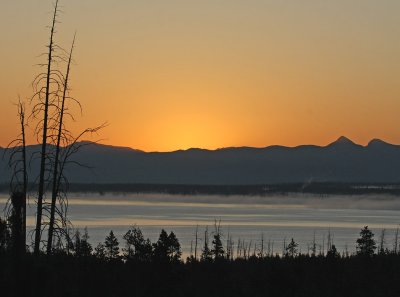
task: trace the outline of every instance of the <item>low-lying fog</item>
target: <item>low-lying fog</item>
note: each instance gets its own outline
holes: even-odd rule
[[[230,234],[236,243],[240,240],[252,245],[252,249],[259,247],[262,235],[265,242],[274,243],[274,253],[281,253],[284,241],[288,242],[293,237],[300,245],[302,252],[306,252],[311,244],[315,235],[320,250],[326,250],[327,234],[331,233],[333,240],[339,251],[354,251],[356,239],[361,228],[368,224],[378,241],[382,229],[386,229],[385,247],[389,248],[393,246],[395,230],[400,222],[400,197],[385,195],[337,196],[325,196],[305,194],[296,194],[265,196],[231,196],[154,194],[70,193],[69,198],[69,219],[76,228],[88,227],[90,242],[95,245],[103,240],[111,229],[117,234],[123,248],[122,236],[131,226],[136,225],[142,228],[145,236],[156,242],[159,233],[162,228],[175,232],[182,245],[184,256],[188,255],[194,240],[196,226],[198,226],[200,239],[198,250],[200,251],[207,225],[212,236],[214,220],[220,220],[224,239]],[[34,215],[35,209],[34,198],[30,198],[28,224],[32,231],[35,221]],[[3,210],[8,196],[3,194],[0,198],[0,206]]]

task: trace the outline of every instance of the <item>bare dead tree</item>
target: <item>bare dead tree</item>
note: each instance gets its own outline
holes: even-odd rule
[[[242,243],[240,238],[239,237],[238,242],[236,253],[236,257],[239,258],[240,258],[241,254],[241,245]]]
[[[13,225],[13,233],[18,233],[18,235],[13,234],[14,240],[17,245],[15,248],[19,251],[24,252],[26,248],[26,210],[27,190],[28,178],[27,169],[26,146],[25,129],[26,125],[25,110],[25,106],[20,98],[17,104],[19,122],[21,131],[18,137],[9,143],[7,147],[10,152],[8,164],[12,172],[10,184],[11,200],[7,202],[8,208],[8,217],[12,216]]]
[[[65,170],[67,166],[76,166],[89,168],[91,167],[73,160],[73,156],[83,147],[93,144],[97,142],[79,142],[84,135],[91,134],[96,134],[107,124],[103,124],[94,128],[88,128],[84,130],[76,137],[70,136],[64,140],[69,143],[64,147],[60,148],[60,152],[59,159],[57,163],[58,171],[57,169],[58,174],[54,178],[53,182],[55,187],[54,187],[53,191],[55,199],[54,204],[52,202],[50,205],[46,204],[44,208],[46,214],[48,214],[50,219],[52,208],[53,207],[54,214],[52,222],[52,231],[53,235],[51,239],[49,238],[47,242],[47,253],[51,253],[54,239],[60,240],[60,238],[64,238],[68,243],[68,231],[73,227],[67,217],[68,207],[68,194],[69,184],[67,176],[65,174]],[[49,222],[49,231],[51,226]]]
[[[68,200],[67,199],[68,181],[64,174],[64,169],[67,164],[74,163],[70,158],[75,154],[82,145],[77,142],[84,134],[97,132],[103,125],[93,128],[86,129],[76,137],[67,129],[65,124],[67,116],[75,121],[74,117],[69,111],[67,101],[76,103],[81,110],[80,102],[69,96],[69,80],[75,39],[75,35],[69,53],[64,50],[54,42],[55,31],[59,9],[59,1],[55,0],[52,22],[50,29],[50,38],[47,55],[47,63],[38,65],[46,68],[45,72],[39,74],[33,81],[34,93],[31,100],[36,102],[32,109],[32,118],[38,119],[35,130],[38,142],[41,143],[40,168],[38,180],[38,189],[35,236],[34,249],[35,254],[39,253],[42,233],[48,227],[48,236],[46,246],[47,253],[51,252],[56,234],[58,242],[61,236],[68,240],[67,232],[70,223],[67,219]],[[51,189],[51,199],[49,203],[44,196],[46,189]],[[66,63],[66,71],[64,75],[60,70],[60,65]]]
[[[64,114],[65,113],[67,96],[69,79],[73,51],[75,43],[75,36],[74,36],[68,60],[66,73],[63,84],[63,93],[61,101],[61,105],[59,113],[58,125],[58,131],[57,136],[55,157],[53,171],[53,178],[51,206],[50,215],[50,219],[48,235],[47,248],[47,254],[50,254],[52,249],[53,237],[55,216],[56,204],[59,186],[57,183],[59,181],[58,177],[59,161],[60,157],[61,141],[63,136]]]
[[[272,241],[271,244],[271,256],[273,256],[274,252],[274,241]]]
[[[386,231],[387,230],[383,229],[382,228],[379,240],[379,245],[378,254],[385,254],[385,235]]]
[[[332,244],[332,240],[331,235],[330,228],[328,229],[327,242],[327,251],[331,250]]]
[[[394,254],[397,254],[398,252],[398,246],[399,230],[399,225],[396,229],[395,234],[395,238],[393,246],[393,250]]]
[[[232,245],[232,241],[229,229],[228,230],[226,245],[226,258],[227,260],[231,260],[232,254],[233,253],[232,248],[233,250]]]
[[[271,249],[271,239],[268,239],[267,248],[267,255],[268,257],[273,255],[273,251]]]
[[[209,238],[208,231],[208,227],[207,225],[204,234],[204,239],[202,252],[201,256],[201,260],[204,261],[211,261],[212,257],[211,251],[209,245]]]
[[[23,227],[23,240],[24,250],[26,246],[26,212],[27,192],[28,178],[27,169],[26,148],[25,127],[25,109],[22,103],[20,101],[19,106],[19,115],[21,128],[22,150],[22,155],[23,177],[23,185],[22,189],[23,199],[22,207],[23,215],[23,223],[22,221]]]
[[[76,102],[81,109],[80,102],[69,96],[69,79],[75,40],[75,35],[69,52],[65,51],[55,43],[56,26],[59,12],[59,0],[55,0],[50,29],[49,41],[46,53],[46,62],[38,66],[46,68],[43,72],[38,74],[33,80],[32,85],[34,92],[30,101],[33,105],[30,117],[35,121],[34,130],[38,143],[41,144],[39,176],[34,179],[34,184],[38,185],[35,235],[34,244],[34,253],[38,255],[41,245],[43,231],[48,227],[47,253],[51,252],[55,237],[61,245],[60,236],[64,237],[68,243],[69,237],[70,223],[67,217],[68,202],[67,195],[69,182],[64,173],[65,167],[69,164],[84,166],[71,158],[81,147],[92,143],[78,143],[83,135],[96,133],[107,124],[103,124],[94,128],[87,128],[75,137],[66,127],[65,122],[67,115],[74,121],[74,117],[69,111],[67,102]],[[21,205],[22,218],[23,222],[23,233],[26,239],[26,208],[27,186],[27,165],[25,145],[25,111],[24,107],[20,102],[19,107],[19,113],[21,125],[21,137],[11,144],[19,143],[18,150],[14,150],[11,154],[9,165],[15,169],[11,184],[22,176],[22,182],[19,182],[22,195],[16,195],[12,197],[23,197],[22,205],[17,202],[15,205]],[[51,187],[51,202],[46,201],[45,192]],[[65,75],[60,70],[60,62],[67,65]],[[20,151],[22,158],[15,158]]]
[[[285,236],[283,242],[282,257],[286,255],[286,248],[287,250],[286,242],[286,238]]]
[[[42,141],[40,165],[39,185],[38,192],[35,235],[34,251],[35,255],[39,253],[42,229],[42,220],[43,200],[45,180],[45,174],[47,146],[48,119],[49,115],[50,96],[52,95],[50,88],[52,83],[60,84],[55,77],[53,81],[53,75],[57,75],[58,73],[53,72],[52,66],[53,62],[53,55],[55,50],[54,37],[56,23],[58,11],[58,0],[56,0],[54,10],[50,34],[50,39],[48,47],[47,66],[47,71],[45,74],[41,74],[34,80],[38,89],[34,96],[39,98],[39,104],[34,106],[34,113],[37,111],[43,111],[43,121],[41,122],[42,128]],[[40,87],[40,82],[45,78],[45,86]],[[44,93],[44,98],[42,97]],[[44,102],[41,100],[44,99]]]
[[[314,230],[313,237],[313,241],[311,249],[311,254],[314,258],[316,255],[316,241],[315,232]]]
[[[198,239],[198,225],[196,225],[195,240],[195,248],[194,255],[196,261],[197,259],[197,255]]]

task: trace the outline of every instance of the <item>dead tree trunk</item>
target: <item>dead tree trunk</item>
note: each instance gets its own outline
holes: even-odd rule
[[[55,4],[50,36],[50,39],[48,47],[47,70],[46,84],[45,89],[45,95],[44,110],[42,126],[42,142],[41,153],[40,168],[39,183],[37,205],[36,227],[35,232],[35,236],[34,253],[37,254],[39,253],[41,237],[43,203],[44,189],[45,177],[46,155],[48,120],[50,89],[52,66],[54,46],[53,38],[54,36],[56,21],[58,9],[58,0],[56,0]]]
[[[59,182],[58,173],[59,163],[60,156],[61,142],[63,131],[63,121],[66,101],[67,97],[70,68],[72,60],[72,56],[75,42],[75,36],[74,36],[68,60],[67,68],[63,86],[63,93],[59,116],[58,130],[56,148],[54,164],[53,175],[52,196],[50,214],[50,218],[48,235],[47,248],[47,254],[50,254],[52,250],[53,237],[54,229],[55,217],[56,201],[58,193],[59,187],[58,180]]]
[[[196,262],[197,260],[197,254],[198,238],[198,224],[196,227],[195,242],[195,248],[194,255]]]
[[[26,247],[26,208],[27,186],[27,171],[26,152],[25,129],[26,124],[25,115],[25,108],[20,99],[17,105],[19,121],[21,126],[21,132],[17,138],[11,142],[7,146],[10,150],[8,165],[12,171],[12,175],[10,183],[11,201],[11,209],[7,212],[12,214],[10,216],[13,225],[13,248],[19,251],[18,253],[25,251]]]
[[[26,246],[26,209],[27,189],[28,177],[27,172],[26,151],[25,128],[25,110],[23,105],[20,101],[19,104],[19,114],[21,127],[22,153],[23,186],[22,187],[22,241],[22,245],[25,252]]]

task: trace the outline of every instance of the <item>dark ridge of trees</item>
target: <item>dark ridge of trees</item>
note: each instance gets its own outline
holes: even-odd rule
[[[234,296],[252,297],[257,296],[279,296],[318,297],[322,296],[383,297],[400,295],[400,289],[398,285],[400,261],[400,257],[391,255],[372,258],[367,261],[354,257],[343,259],[332,259],[303,257],[299,258],[273,258],[242,260],[228,262],[164,263],[125,262],[120,261],[106,262],[96,258],[76,258],[72,256],[60,255],[49,257],[33,257],[27,254],[23,263],[24,272],[18,279],[14,278],[15,267],[10,258],[0,257],[0,284],[3,296],[144,296],[149,297],[168,296]],[[46,275],[46,288],[33,286],[43,280],[43,275]],[[33,273],[39,269],[43,273],[40,275]]]
[[[68,188],[69,192],[76,192],[113,193],[156,193],[171,194],[194,195],[198,194],[219,195],[255,195],[266,196],[272,194],[281,194],[286,195],[290,193],[302,193],[319,195],[323,196],[330,195],[357,195],[380,194],[388,194],[396,196],[400,196],[400,184],[364,184],[342,183],[313,183],[305,185],[300,183],[276,184],[248,185],[196,185],[174,184],[88,184],[70,183]],[[9,190],[9,184],[0,184],[0,192],[7,193]],[[37,185],[30,183],[27,188],[35,188]]]
[[[59,252],[47,256],[43,253],[38,256],[28,253],[16,258],[9,243],[13,235],[12,223],[6,223],[0,219],[0,288],[3,296],[179,296],[298,296],[302,297],[325,296],[359,296],[368,297],[399,296],[400,292],[398,281],[400,274],[400,255],[390,251],[386,253],[372,253],[367,256],[357,253],[350,255],[339,255],[331,238],[327,254],[314,255],[308,251],[304,253],[299,252],[295,240],[291,239],[286,247],[286,255],[280,256],[272,253],[252,252],[249,256],[248,244],[243,244],[247,250],[247,257],[213,257],[211,251],[209,256],[196,259],[192,257],[184,263],[181,258],[179,241],[173,232],[168,233],[162,229],[158,240],[153,244],[145,238],[138,227],[132,227],[123,237],[125,248],[119,253],[119,243],[112,231],[93,251],[86,229],[83,235],[77,229],[67,246],[55,245]],[[357,244],[364,244],[374,237],[365,226],[361,231]],[[46,288],[34,285],[42,280],[46,275]]]
[[[157,184],[83,184],[71,183],[69,186],[69,192],[91,192],[104,193],[108,192],[115,193],[158,193],[173,194],[194,195],[198,194],[223,195],[260,195],[298,193],[303,193],[321,195],[352,195],[381,194],[400,195],[400,184],[373,184],[313,183],[306,186],[300,183],[278,184],[246,185],[211,185]],[[0,192],[7,192],[9,188],[7,184],[0,184]]]

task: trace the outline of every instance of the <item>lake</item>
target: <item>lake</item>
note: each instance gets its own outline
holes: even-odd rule
[[[94,246],[103,241],[110,230],[114,231],[120,242],[120,247],[124,246],[122,236],[130,227],[135,225],[141,228],[145,236],[155,243],[161,230],[172,231],[176,234],[182,246],[182,250],[185,257],[194,249],[196,225],[199,233],[198,255],[203,244],[204,232],[207,226],[211,238],[215,220],[220,221],[225,244],[228,235],[233,238],[235,249],[239,240],[249,246],[252,252],[259,249],[263,237],[265,252],[269,243],[270,252],[282,254],[283,242],[289,242],[293,237],[302,252],[307,252],[315,237],[317,244],[317,250],[326,250],[328,233],[333,238],[333,242],[341,253],[346,250],[355,252],[355,242],[362,227],[367,225],[375,234],[375,238],[378,242],[382,229],[386,229],[385,246],[392,250],[396,229],[400,222],[400,197],[368,195],[360,196],[315,196],[307,194],[297,194],[266,196],[219,196],[197,195],[137,194],[126,194],[70,193],[69,198],[69,218],[76,228],[88,228],[90,241]],[[28,229],[32,230],[35,222],[34,214],[35,210],[34,199],[31,197],[28,210]],[[4,209],[8,195],[0,194],[0,208]]]

